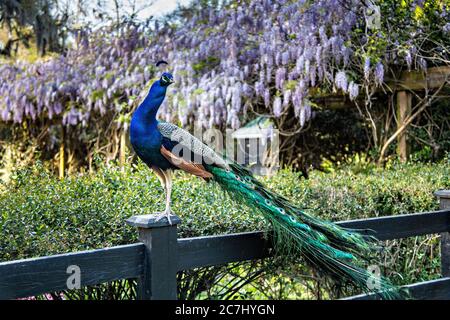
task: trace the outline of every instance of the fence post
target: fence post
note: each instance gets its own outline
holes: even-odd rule
[[[441,234],[440,242],[441,248],[441,273],[443,277],[450,277],[450,232],[446,232]],[[440,210],[446,209],[450,209],[450,190],[438,190],[433,194],[439,199],[440,205]]]
[[[138,280],[137,295],[137,299],[144,300],[177,300],[177,287],[176,276],[178,264],[177,246],[177,226],[181,221],[179,217],[175,216],[171,216],[172,225],[170,225],[167,219],[163,218],[155,222],[155,215],[141,215],[131,217],[126,220],[127,224],[138,228],[139,235],[139,239],[146,247],[144,260],[144,273]]]

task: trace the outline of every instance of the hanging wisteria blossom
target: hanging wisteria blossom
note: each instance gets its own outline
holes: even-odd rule
[[[80,40],[64,55],[35,63],[18,62],[0,65],[0,113],[2,121],[22,122],[25,118],[34,121],[46,118],[68,126],[87,125],[91,118],[111,116],[130,111],[148,90],[146,86],[159,71],[154,64],[162,58],[168,61],[176,82],[169,92],[167,104],[160,110],[159,118],[171,121],[180,121],[183,126],[199,122],[203,127],[222,126],[239,127],[246,119],[246,113],[259,107],[266,108],[265,112],[277,117],[290,108],[301,124],[309,120],[312,113],[309,101],[311,88],[323,87],[330,92],[337,89],[348,95],[352,100],[362,93],[361,87],[368,84],[382,85],[389,64],[405,65],[411,68],[427,69],[428,64],[410,40],[390,39],[395,45],[378,54],[376,59],[370,53],[354,50],[368,41],[366,34],[354,38],[356,29],[364,29],[366,4],[358,0],[279,1],[265,0],[234,1],[232,6],[211,5],[195,10],[176,27],[157,21],[150,27],[140,27],[130,23],[114,32],[106,28],[92,32],[80,31],[76,38]],[[440,11],[436,11],[436,25],[440,24],[440,32],[450,32],[448,7],[442,5]],[[418,6],[425,6],[425,2],[410,1],[411,11]]]

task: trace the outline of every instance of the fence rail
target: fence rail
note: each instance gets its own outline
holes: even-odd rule
[[[418,300],[450,300],[450,278],[448,277],[434,280],[422,282],[404,286],[408,291],[411,296]],[[379,298],[374,294],[362,294],[360,295],[354,296],[342,299],[343,300],[375,300]]]
[[[145,248],[142,243],[133,244],[102,249],[85,251],[7,262],[0,263],[0,299],[11,299],[31,296],[49,292],[63,290],[67,289],[67,279],[71,275],[70,266],[78,266],[81,271],[82,286],[94,285],[120,279],[136,278],[143,274],[143,270],[144,252]]]
[[[67,279],[71,275],[70,266],[79,267],[81,286],[95,285],[115,280],[135,278],[138,280],[138,299],[176,299],[176,272],[201,267],[218,265],[234,262],[266,258],[272,254],[271,242],[268,235],[262,232],[251,232],[226,235],[177,239],[176,232],[179,219],[173,219],[174,225],[168,225],[161,221],[154,221],[152,215],[131,217],[127,222],[138,228],[140,243],[94,250],[0,263],[0,299],[13,299],[67,289]],[[430,281],[412,284],[407,286],[412,296],[418,299],[450,299],[450,191],[440,191],[435,194],[440,198],[440,211],[348,221],[337,223],[342,226],[361,230],[365,233],[373,235],[382,240],[386,240],[441,233],[441,268],[442,278]],[[377,296],[368,294],[345,298],[354,300],[373,299]]]

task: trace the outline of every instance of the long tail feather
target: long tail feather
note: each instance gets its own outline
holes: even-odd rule
[[[275,247],[279,253],[296,255],[301,254],[310,265],[339,282],[349,282],[368,293],[376,293],[381,299],[397,299],[406,297],[404,292],[393,286],[388,279],[383,277],[376,279],[363,266],[367,261],[367,257],[376,247],[375,238],[363,235],[353,230],[340,227],[333,223],[318,219],[304,212],[299,208],[292,204],[285,198],[270,191],[260,182],[254,178],[249,170],[235,163],[231,163],[228,170],[210,165],[206,169],[213,174],[213,179],[225,190],[231,194],[233,198],[241,201],[250,207],[258,210],[273,226]],[[375,286],[370,286],[373,281],[377,281]],[[375,287],[378,292],[373,292]]]

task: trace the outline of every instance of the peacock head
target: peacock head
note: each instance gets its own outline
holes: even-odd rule
[[[174,83],[173,77],[171,73],[165,72],[161,75],[160,82],[161,86],[168,86],[173,83]]]

